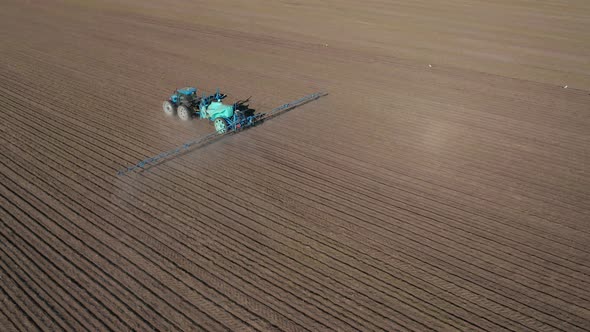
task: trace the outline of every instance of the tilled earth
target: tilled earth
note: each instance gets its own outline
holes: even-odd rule
[[[345,1],[161,1],[5,1],[0,6],[0,320],[1,330],[214,330],[358,331],[385,330],[585,331],[590,327],[590,5],[585,1]],[[164,116],[160,103],[175,89],[189,84],[212,93],[219,86],[230,102],[251,97],[250,106],[261,112],[320,90],[330,94],[244,132],[189,151],[141,172],[117,177],[117,170],[214,130],[206,121],[181,122]]]

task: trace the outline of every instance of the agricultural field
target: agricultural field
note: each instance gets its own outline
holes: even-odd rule
[[[589,331],[590,323],[590,1],[477,0],[419,1],[311,1],[65,0],[3,0],[0,5],[0,321],[1,331],[65,330],[70,331],[230,330],[235,331]],[[174,89],[191,85],[211,93],[219,86],[231,102],[251,97],[250,106],[262,112],[320,90],[329,94],[250,129],[168,159],[144,171],[118,176],[116,171],[213,131],[213,126],[203,119],[184,122],[165,116],[161,105]]]

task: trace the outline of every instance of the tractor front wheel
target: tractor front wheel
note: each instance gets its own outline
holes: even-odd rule
[[[169,101],[164,101],[163,104],[163,110],[166,115],[171,116],[175,115],[176,111],[175,107],[173,103]]]
[[[214,121],[214,125],[217,133],[220,134],[224,134],[227,132],[228,128],[227,122],[223,118],[219,118]]]
[[[187,121],[191,119],[191,114],[189,110],[186,106],[182,105],[180,105],[177,109],[177,114],[180,119],[184,121]]]

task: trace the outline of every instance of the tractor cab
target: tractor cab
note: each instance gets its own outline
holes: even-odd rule
[[[184,87],[186,88],[178,89],[177,92],[184,95],[196,95],[196,93],[197,89],[193,87]]]
[[[175,104],[192,104],[193,100],[197,99],[197,89],[193,87],[187,87],[180,89],[176,90],[174,94],[170,96],[170,100]]]

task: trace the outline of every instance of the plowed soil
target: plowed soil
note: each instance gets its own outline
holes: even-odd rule
[[[0,330],[114,330],[357,331],[362,330],[467,331],[582,331],[590,329],[590,6],[587,1],[234,1],[104,1],[4,0],[0,6]],[[141,172],[118,177],[115,171],[212,131],[212,124],[197,119],[187,123],[164,116],[160,105],[175,88],[191,85],[212,93],[218,86],[233,101],[252,97],[249,105],[261,112],[314,92],[327,91],[329,95],[258,126],[180,155]]]

